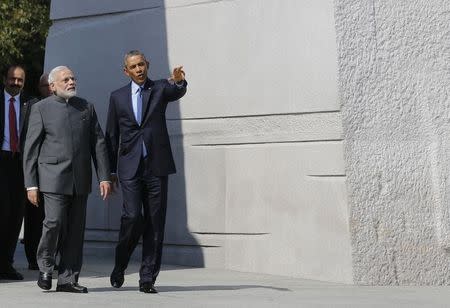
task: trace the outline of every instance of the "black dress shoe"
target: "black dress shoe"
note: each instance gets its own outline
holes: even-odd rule
[[[111,272],[110,280],[111,286],[115,288],[119,288],[123,285],[124,281],[124,272],[120,271],[113,270],[112,274]]]
[[[77,283],[66,283],[68,284],[57,285],[56,290],[56,292],[61,292],[80,293],[88,293],[87,287],[81,286]]]
[[[38,282],[37,280],[37,285],[42,289],[46,290],[50,290],[52,286],[52,274],[50,273],[40,272],[39,275]]]
[[[22,274],[17,271],[15,269],[6,271],[0,273],[0,280],[23,280],[23,278]]]
[[[158,293],[158,292],[155,288],[153,283],[149,282],[143,282],[145,283],[141,283],[139,289],[140,292],[149,293]]]
[[[23,275],[18,272],[11,266],[10,265],[7,269],[3,270],[0,271],[0,280],[22,280],[24,279]]]

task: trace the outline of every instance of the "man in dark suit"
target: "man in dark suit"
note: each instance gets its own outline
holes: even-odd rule
[[[166,123],[165,113],[168,102],[178,100],[186,93],[187,85],[182,67],[175,68],[172,77],[168,80],[164,79],[152,81],[147,76],[149,64],[142,52],[132,51],[125,55],[124,62],[124,73],[132,80],[129,84],[111,93],[106,132],[106,140],[109,152],[112,172],[118,174],[123,195],[123,205],[119,235],[119,240],[116,248],[115,265],[110,278],[111,285],[117,288],[121,287],[124,281],[124,274],[132,253],[136,246],[141,235],[143,236],[143,243],[142,262],[140,270],[139,291],[147,293],[157,293],[154,284],[160,270],[167,201],[167,191],[168,175],[175,172],[175,165],[172,155]],[[140,215],[143,209],[144,216]]]
[[[24,68],[18,65],[11,65],[7,69],[3,79],[4,87],[0,93],[0,208],[0,279],[18,280],[22,280],[23,276],[14,269],[13,264],[15,251],[22,222],[25,202],[25,194],[22,168],[21,151],[25,137],[29,110],[29,98],[22,91],[25,81],[25,72]]]
[[[63,65],[53,69],[49,74],[49,81],[53,95],[34,104],[30,113],[29,125],[24,150],[24,168],[25,184],[29,201],[39,207],[39,191],[43,194],[45,213],[42,234],[37,253],[37,260],[40,271],[37,285],[46,291],[51,288],[56,249],[59,248],[60,260],[58,267],[58,279],[56,291],[79,293],[87,293],[87,288],[78,284],[78,277],[81,270],[87,198],[91,190],[91,159],[94,163],[100,183],[100,192],[104,199],[110,194],[110,170],[103,133],[98,122],[94,106],[85,100],[76,96],[76,80],[72,71]]]
[[[24,216],[24,245],[26,257],[28,261],[28,270],[39,270],[36,257],[37,249],[42,233],[42,226],[45,215],[44,206],[35,206],[29,202],[26,202]],[[43,73],[39,80],[38,89],[40,96],[29,103],[34,103],[52,95],[52,93],[48,81],[48,73]],[[43,200],[41,198],[41,205],[43,204]]]

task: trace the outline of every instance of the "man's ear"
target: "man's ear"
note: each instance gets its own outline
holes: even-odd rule
[[[148,70],[149,66],[149,61],[146,60],[145,63],[146,61],[147,68]]]
[[[126,67],[124,67],[123,70],[124,74],[129,77],[130,77],[129,73]]]

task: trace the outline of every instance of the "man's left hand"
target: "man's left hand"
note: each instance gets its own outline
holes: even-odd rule
[[[100,193],[104,201],[110,195],[111,191],[111,183],[110,183],[106,181],[102,181],[101,183],[100,181]]]

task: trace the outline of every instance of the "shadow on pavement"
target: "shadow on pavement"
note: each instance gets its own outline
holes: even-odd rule
[[[24,280],[0,280],[0,284],[7,283],[15,283],[22,282],[35,281],[37,282],[39,271],[33,271],[26,269],[18,267],[15,267],[17,271],[23,275],[24,276]]]
[[[201,286],[156,286],[157,290],[161,293],[168,292],[181,292],[204,291],[233,291],[247,289],[268,289],[278,291],[292,291],[287,288],[280,288],[268,286],[256,285],[203,285]],[[89,292],[100,292],[123,291],[138,291],[137,285],[136,287],[125,287],[117,289],[114,289],[110,287],[94,288],[89,288]]]

